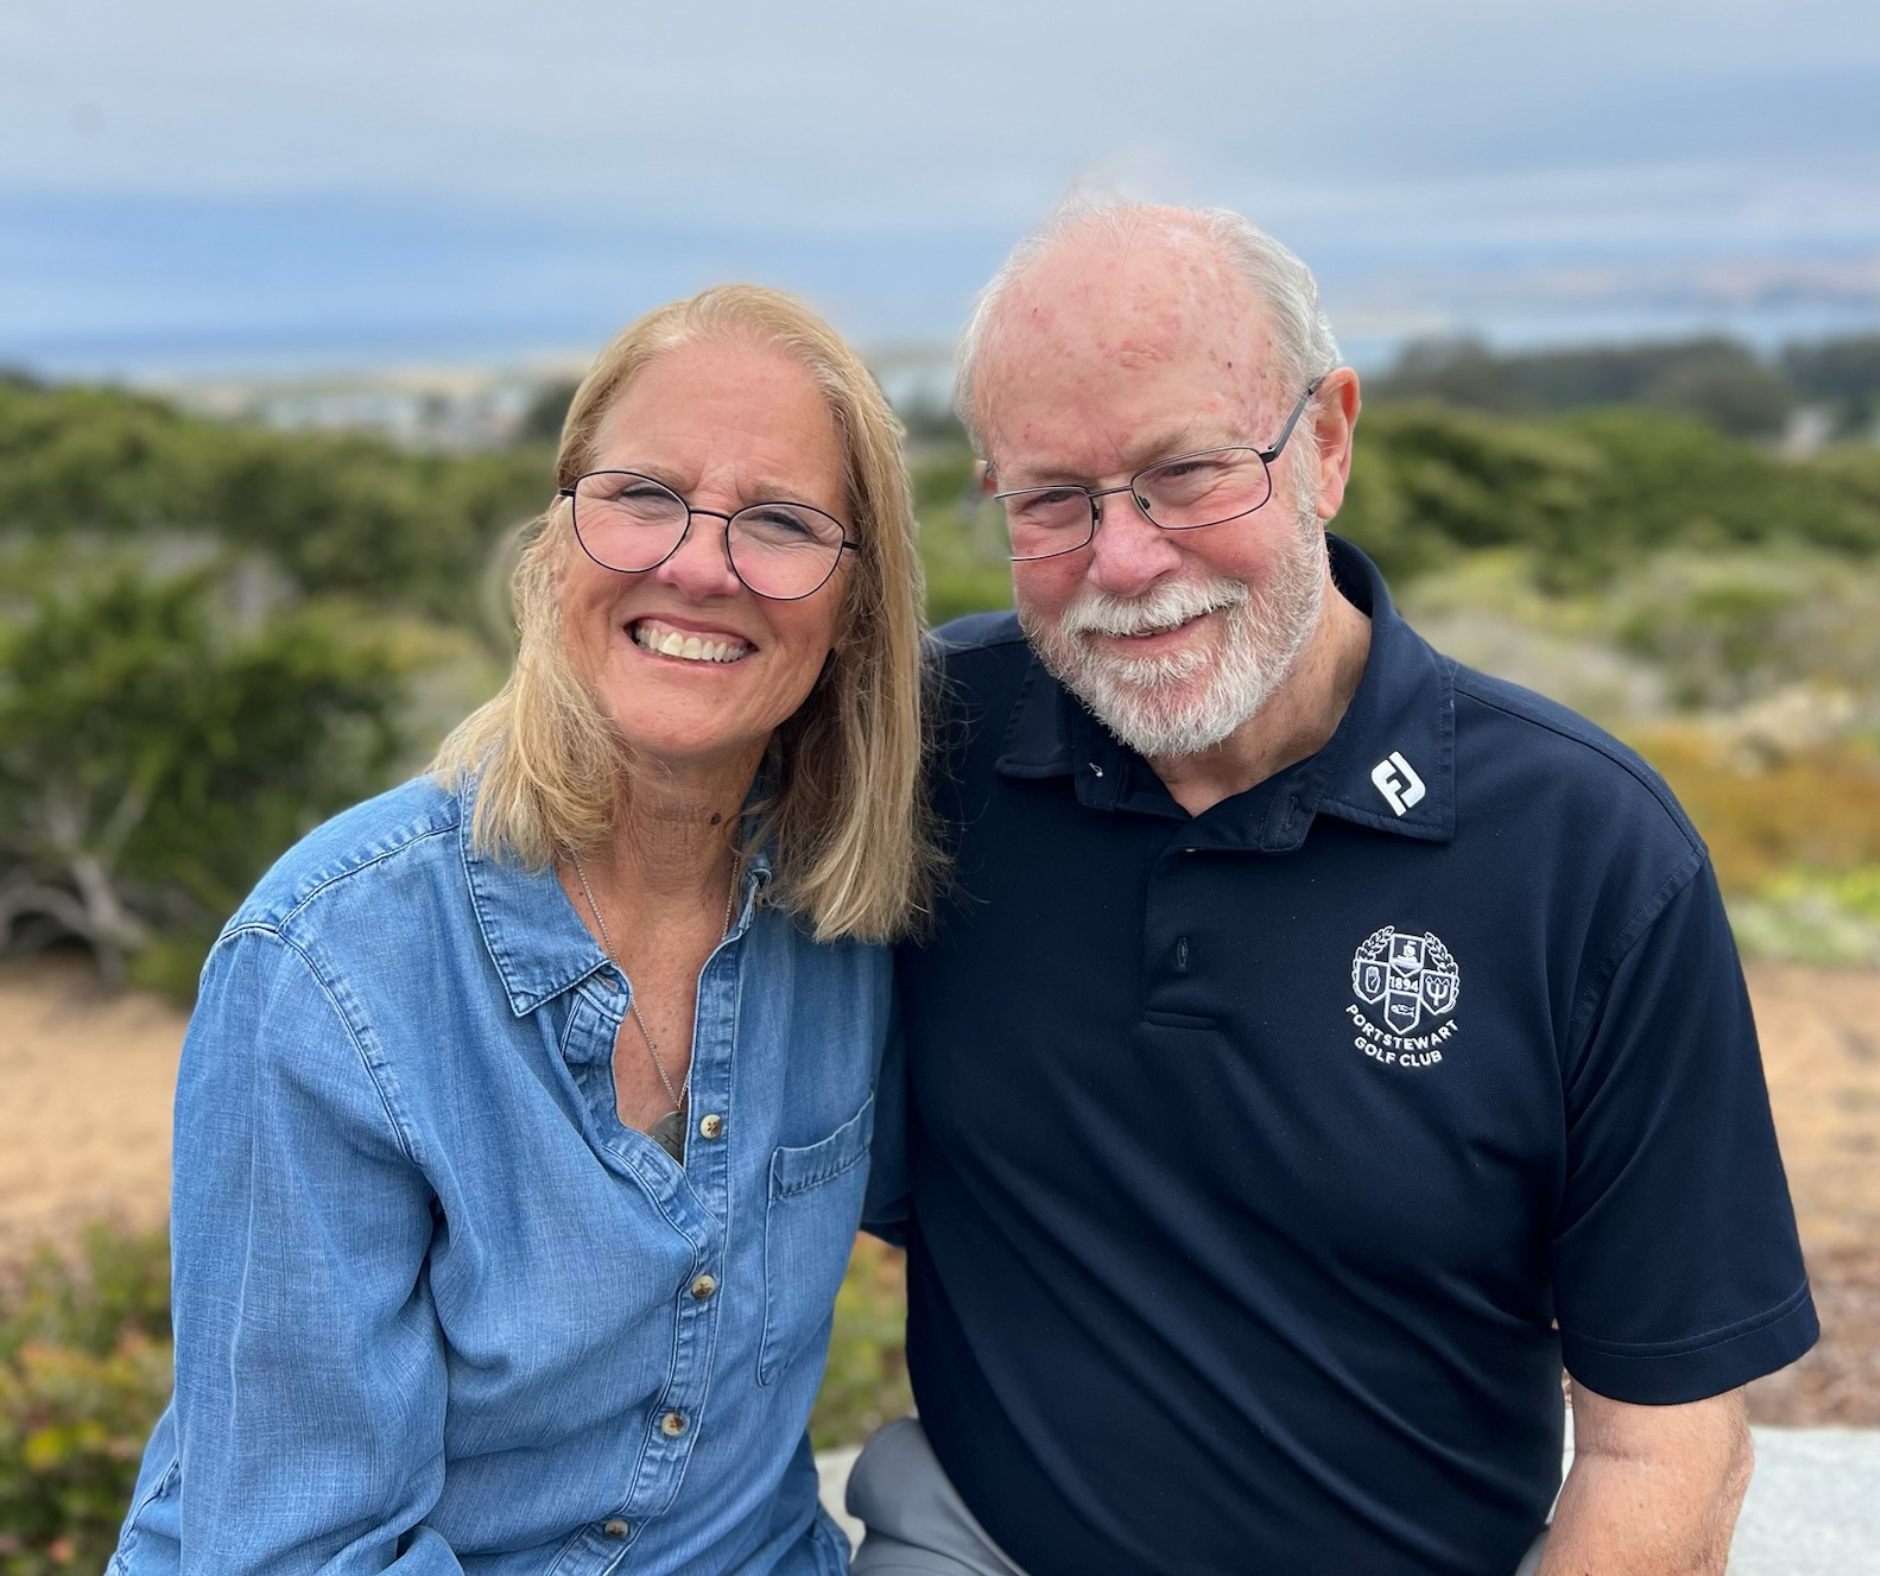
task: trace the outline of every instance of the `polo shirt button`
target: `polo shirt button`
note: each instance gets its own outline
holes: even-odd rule
[[[606,1538],[616,1540],[626,1539],[631,1530],[630,1525],[626,1520],[615,1518],[607,1521],[603,1524],[602,1533]]]
[[[708,1140],[720,1138],[724,1129],[724,1119],[718,1113],[707,1113],[699,1119],[698,1130],[700,1136]]]
[[[690,1293],[694,1300],[702,1302],[710,1297],[718,1287],[713,1275],[706,1273],[698,1276],[690,1285]]]
[[[659,1425],[663,1434],[670,1438],[677,1438],[687,1430],[687,1419],[677,1411],[670,1411],[662,1416]]]

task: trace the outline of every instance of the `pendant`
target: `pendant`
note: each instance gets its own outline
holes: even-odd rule
[[[677,1163],[684,1165],[686,1114],[683,1109],[674,1109],[659,1118],[649,1130],[649,1136]]]

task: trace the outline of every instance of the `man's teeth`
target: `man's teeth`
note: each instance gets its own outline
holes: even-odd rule
[[[635,643],[649,652],[694,661],[725,663],[736,661],[748,652],[749,647],[742,642],[713,640],[685,634],[673,629],[658,629],[644,623],[633,626],[632,632]]]

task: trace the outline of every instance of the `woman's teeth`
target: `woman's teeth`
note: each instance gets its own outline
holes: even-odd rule
[[[734,640],[717,640],[684,634],[674,629],[658,627],[645,620],[632,626],[632,637],[637,645],[648,652],[687,660],[729,664],[741,658],[751,649],[745,644]]]

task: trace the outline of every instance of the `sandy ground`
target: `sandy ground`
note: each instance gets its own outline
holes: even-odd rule
[[[10,1254],[36,1240],[65,1237],[84,1220],[109,1215],[140,1225],[162,1223],[168,1208],[171,1110],[185,1014],[158,997],[108,992],[86,962],[61,957],[0,966],[0,1254]]]
[[[108,1214],[134,1224],[159,1224],[167,1208],[171,1100],[185,1015],[155,997],[108,994],[83,962],[63,958],[0,965],[0,1258],[37,1240],[66,1238],[86,1219]],[[1793,1368],[1751,1387],[1751,1413],[1760,1423],[1880,1425],[1880,973],[1760,966],[1749,972],[1773,1103],[1824,1328],[1821,1346]]]

